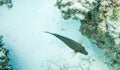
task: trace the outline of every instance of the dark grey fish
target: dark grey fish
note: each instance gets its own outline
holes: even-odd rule
[[[65,44],[76,52],[83,53],[81,54],[88,55],[88,53],[82,45],[78,43],[73,40],[68,38],[54,33],[46,32],[47,33],[51,34],[55,36],[65,43]]]

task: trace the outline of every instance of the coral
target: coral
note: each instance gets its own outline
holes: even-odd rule
[[[4,43],[3,45],[2,40],[3,36],[0,35],[0,70],[13,70],[12,66],[9,64],[8,52],[10,52],[5,48],[3,48]],[[9,9],[10,8],[12,7],[12,3],[11,0],[0,0],[0,6],[4,5],[5,3]]]
[[[92,5],[96,3],[96,1],[92,0],[58,0],[56,6],[57,4],[57,6],[61,11],[63,18],[66,19],[72,18],[75,19],[81,19],[81,20],[85,18],[85,16],[83,16],[87,13],[89,13],[87,12],[94,8],[94,5]]]
[[[120,38],[120,7],[120,0],[58,0],[57,3],[57,5],[60,10],[62,14],[64,19],[67,19],[65,18],[66,16],[68,20],[70,18],[74,19],[81,20],[81,24],[80,31],[81,31],[83,35],[87,36],[87,37],[92,40],[90,41],[95,40],[95,42],[100,49],[104,50],[104,51],[109,58],[110,58],[112,62],[111,66],[115,69],[120,69]]]
[[[13,5],[11,0],[0,0],[0,6],[6,4],[8,8],[11,8]]]
[[[0,36],[0,70],[13,70],[11,65],[7,62],[9,62],[8,54],[8,50],[2,47],[3,45],[2,40],[2,36]]]

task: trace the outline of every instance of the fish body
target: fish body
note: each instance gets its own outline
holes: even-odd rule
[[[66,37],[62,36],[58,34],[47,32],[45,32],[55,36],[65,43],[65,44],[76,52],[83,53],[81,54],[88,55],[88,53],[82,45],[73,40]]]

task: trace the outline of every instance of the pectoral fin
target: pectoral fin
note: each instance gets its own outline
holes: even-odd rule
[[[80,43],[81,44],[84,42],[81,40]]]
[[[77,53],[78,52],[74,51],[72,53],[72,57],[75,57]]]

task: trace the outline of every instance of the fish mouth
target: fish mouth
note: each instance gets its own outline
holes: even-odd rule
[[[84,47],[85,51],[84,49],[83,54],[88,55],[88,53]]]
[[[83,54],[88,55],[88,52],[87,51]]]

